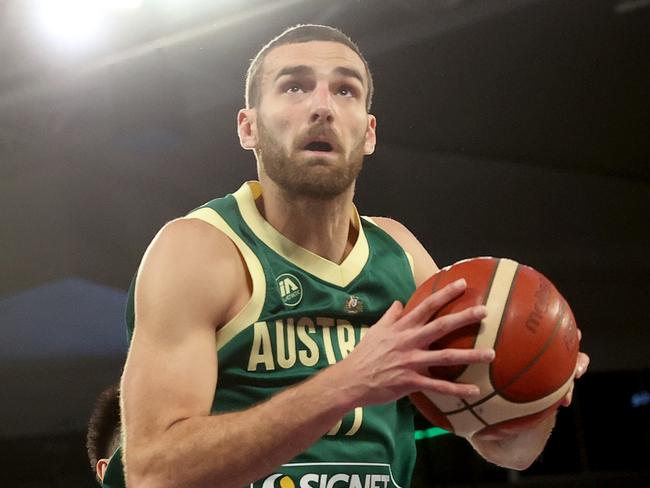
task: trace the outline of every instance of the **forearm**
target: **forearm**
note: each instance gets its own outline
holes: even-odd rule
[[[265,402],[244,411],[212,416],[189,418],[176,423],[146,446],[126,446],[127,478],[130,487],[141,488],[176,487],[181,486],[189,488],[210,486],[229,487],[245,486],[262,477],[308,448],[322,436],[354,406],[348,399],[341,399],[336,393],[340,377],[335,368],[331,367],[302,384],[284,391]],[[128,451],[137,448],[137,454]]]
[[[476,436],[468,440],[476,451],[487,460],[500,466],[518,470],[523,470],[529,467],[539,456],[543,450],[555,424],[555,413],[547,417],[532,428],[501,439],[487,439]]]

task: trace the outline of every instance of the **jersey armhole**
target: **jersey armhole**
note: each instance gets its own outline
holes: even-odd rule
[[[412,255],[401,246],[390,234],[386,233],[391,237],[402,250],[405,254],[409,264],[414,281],[415,281],[415,277],[414,262]],[[384,232],[387,232],[379,226],[371,217],[366,216],[362,216],[362,218],[375,226],[380,229]]]
[[[193,211],[182,218],[193,218],[201,220],[213,226],[225,234],[237,248],[243,258],[252,282],[252,290],[250,299],[239,312],[216,332],[216,346],[218,351],[239,333],[258,320],[262,311],[266,294],[266,282],[263,268],[258,258],[250,248],[217,212],[210,208],[204,207]]]

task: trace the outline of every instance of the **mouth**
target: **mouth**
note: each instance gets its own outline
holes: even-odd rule
[[[316,152],[332,152],[334,149],[332,145],[328,142],[324,141],[313,141],[305,145],[303,149],[307,151]]]
[[[301,150],[319,156],[333,155],[339,151],[339,147],[334,138],[324,134],[316,134],[302,141]]]

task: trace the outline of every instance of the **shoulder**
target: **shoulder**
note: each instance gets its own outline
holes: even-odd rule
[[[151,242],[143,258],[143,265],[152,260],[162,261],[170,266],[191,266],[206,267],[213,264],[225,265],[237,258],[237,251],[235,245],[225,234],[215,227],[199,219],[187,218],[180,218],[165,224]]]
[[[192,244],[207,248],[211,248],[214,243],[226,244],[231,241],[225,234],[215,227],[199,219],[186,217],[171,220],[163,226],[154,238],[149,248],[155,247],[180,246]]]
[[[404,250],[412,254],[424,249],[423,247],[413,233],[405,226],[401,223],[393,219],[385,217],[370,217],[371,221],[387,233],[404,248]]]
[[[223,287],[223,282],[235,285],[246,284],[245,272],[238,250],[229,237],[213,226],[200,220],[191,218],[179,218],[164,225],[152,241],[144,255],[138,274],[136,297],[173,297],[176,303],[182,301],[200,310],[204,310],[217,322],[224,322],[230,314],[230,306],[236,302],[241,288],[236,286]]]
[[[406,226],[396,220],[386,217],[381,217],[376,216],[372,217],[369,217],[369,219],[401,244],[402,244],[401,240],[408,244],[411,239],[415,239],[415,237]]]
[[[433,274],[438,271],[438,267],[429,253],[410,230],[401,223],[393,219],[385,217],[370,217],[371,221],[388,234],[413,258],[415,282],[418,286]]]

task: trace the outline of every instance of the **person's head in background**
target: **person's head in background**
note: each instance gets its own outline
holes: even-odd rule
[[[91,467],[95,474],[98,481],[102,484],[109,460],[120,444],[120,418],[119,395],[119,383],[105,389],[98,397],[88,423],[86,442],[88,457]]]

